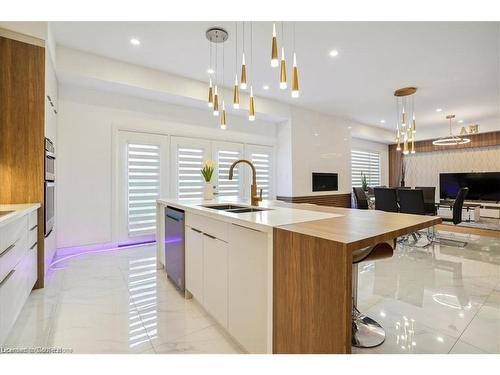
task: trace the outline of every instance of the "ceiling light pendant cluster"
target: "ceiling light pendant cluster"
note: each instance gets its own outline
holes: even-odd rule
[[[446,119],[449,120],[449,134],[447,137],[432,141],[433,145],[442,146],[452,146],[464,144],[468,143],[471,141],[469,138],[465,138],[458,136],[453,135],[452,130],[452,120],[456,118],[454,114],[450,114],[446,116]]]
[[[209,108],[212,108],[212,112],[215,117],[219,117],[221,129],[226,129],[226,116],[225,109],[224,90],[219,94],[219,83],[224,87],[224,62],[225,54],[224,43],[228,38],[228,34],[223,28],[211,28],[206,31],[206,37],[210,43],[210,66],[208,71],[213,72],[214,77],[212,82],[212,77],[209,78],[208,97],[207,103]],[[219,76],[219,66],[218,45],[222,43],[223,48],[222,59],[222,74]],[[212,64],[212,48],[215,47],[215,62]],[[220,77],[223,79],[219,82]]]
[[[282,91],[288,88],[287,79],[286,64],[286,60],[284,44],[284,24],[285,23],[281,22],[281,41],[283,45],[281,48],[281,56],[278,64],[278,47],[276,31],[276,26],[277,25],[273,24],[273,30],[271,48],[271,67],[279,67],[279,87]],[[293,25],[293,64],[291,74],[291,98],[299,98],[299,93],[298,74],[297,61],[295,47],[295,22]]]
[[[414,87],[407,87],[396,90],[394,93],[396,100],[397,122],[396,120],[396,135],[397,151],[402,151],[404,155],[410,154],[415,154],[415,142],[416,124],[415,103],[415,99],[414,95],[418,89]]]

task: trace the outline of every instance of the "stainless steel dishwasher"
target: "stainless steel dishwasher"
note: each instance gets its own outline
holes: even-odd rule
[[[184,211],[170,206],[165,207],[165,236],[164,240],[165,244],[165,269],[168,276],[178,289],[181,291],[185,290],[185,220],[185,215]]]

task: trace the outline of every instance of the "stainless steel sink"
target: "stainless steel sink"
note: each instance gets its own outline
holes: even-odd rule
[[[0,217],[3,216],[10,214],[10,213],[14,211],[0,211]]]
[[[271,209],[264,208],[260,208],[246,207],[248,208],[243,208],[235,209],[225,210],[226,212],[235,213],[245,213],[254,212],[267,211]]]
[[[221,204],[217,205],[200,205],[203,207],[218,210],[222,210],[227,211],[225,210],[240,209],[247,208],[247,207],[239,205],[227,204]]]
[[[242,213],[257,212],[271,210],[266,208],[251,207],[231,204],[219,204],[217,205],[200,205],[203,207],[212,209],[219,210],[231,213]]]

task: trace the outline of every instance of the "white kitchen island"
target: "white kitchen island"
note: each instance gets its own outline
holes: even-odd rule
[[[282,201],[263,201],[260,205],[265,211],[241,213],[233,213],[206,207],[226,203],[243,206],[249,206],[248,202],[224,198],[209,201],[203,200],[184,200],[166,199],[158,200],[157,253],[158,268],[164,268],[165,258],[165,249],[164,232],[165,222],[164,207],[169,206],[185,211],[185,285],[189,298],[191,294],[202,307],[249,353],[272,353],[273,257],[273,227],[336,217],[341,215],[331,213],[317,212],[287,207]]]
[[[268,210],[257,212],[230,212],[203,206],[227,204],[249,206],[248,203],[226,198],[212,201],[163,199],[157,201],[157,234],[158,268],[164,268],[165,237],[169,237],[170,256],[179,237],[171,234],[165,235],[165,212],[171,207],[184,212],[184,220],[175,222],[175,228],[185,234],[185,246],[182,250],[184,265],[174,257],[178,269],[185,270],[185,288],[218,323],[249,353],[351,353],[352,307],[352,251],[377,245],[382,242],[390,242],[399,237],[441,223],[441,218],[379,211],[284,203],[276,201],[260,202],[259,207]],[[174,262],[167,261],[167,268]],[[169,275],[177,283],[178,279]]]

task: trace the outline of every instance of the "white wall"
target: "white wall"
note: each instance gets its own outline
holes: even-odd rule
[[[228,116],[228,131],[219,130],[217,120],[209,111],[130,97],[114,93],[92,90],[62,84],[59,91],[59,105],[57,157],[58,179],[56,224],[58,229],[57,248],[107,243],[113,242],[113,227],[116,216],[112,211],[113,193],[112,188],[113,162],[112,158],[113,140],[113,128],[118,128],[174,135],[269,145],[275,145],[276,124],[259,121],[249,124],[246,119]]]
[[[381,168],[381,185],[389,186],[389,176],[388,145],[386,144],[371,141],[367,141],[363,139],[352,138],[351,143],[351,149],[356,150],[375,152],[380,154]]]
[[[338,173],[339,193],[350,192],[350,133],[349,129],[350,121],[332,116],[328,116],[315,112],[298,108],[292,108],[292,137],[293,153],[292,157],[293,169],[292,188],[294,196],[331,194],[335,192],[312,192],[312,172]]]
[[[406,185],[414,187],[417,186],[436,186],[436,199],[439,199],[439,173],[468,172],[500,172],[500,146],[493,147],[489,147],[469,149],[448,150],[437,152],[423,152],[405,156],[407,163]]]

